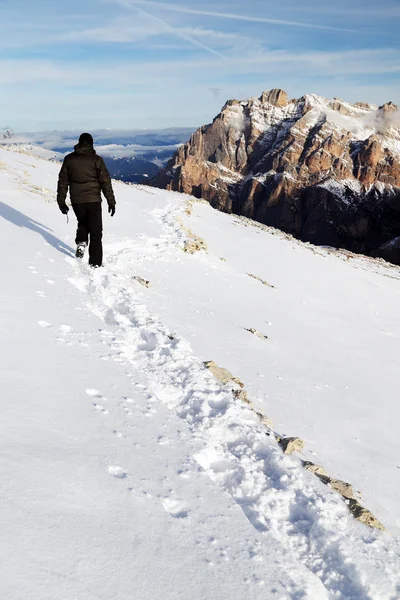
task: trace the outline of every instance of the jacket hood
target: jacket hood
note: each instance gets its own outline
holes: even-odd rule
[[[81,155],[85,155],[96,154],[96,152],[93,147],[93,146],[87,143],[78,143],[74,148],[76,154]]]

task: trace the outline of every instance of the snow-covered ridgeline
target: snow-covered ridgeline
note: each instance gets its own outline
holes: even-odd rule
[[[319,122],[326,122],[326,128],[331,128],[332,132],[339,131],[348,132],[354,141],[363,141],[376,134],[383,146],[396,153],[400,154],[400,120],[399,111],[385,113],[377,106],[357,103],[352,104],[339,100],[332,100],[313,94],[308,94],[298,101],[292,100],[285,106],[275,106],[271,103],[263,101],[263,98],[252,98],[248,101],[228,106],[229,124],[238,130],[239,137],[251,121],[253,127],[261,132],[265,132],[263,143],[268,146],[275,134],[278,126],[282,137],[290,128],[295,133],[305,135]],[[301,119],[302,129],[298,130],[297,123]],[[250,119],[245,116],[245,111],[249,111]],[[306,106],[307,112],[303,114]],[[385,129],[385,135],[382,134]]]

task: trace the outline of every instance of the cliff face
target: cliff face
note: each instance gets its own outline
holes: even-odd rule
[[[213,207],[226,212],[233,212],[279,228],[306,241],[346,248],[357,252],[374,253],[385,257],[387,244],[400,235],[400,148],[399,111],[391,102],[379,108],[365,103],[349,104],[336,99],[332,101],[312,95],[289,101],[284,90],[271,90],[247,101],[229,100],[213,122],[196,131],[189,142],[180,148],[167,166],[151,183],[155,186],[186,193],[206,199]]]

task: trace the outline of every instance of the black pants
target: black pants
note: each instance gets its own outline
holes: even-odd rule
[[[89,265],[101,267],[103,254],[102,243],[102,206],[101,202],[90,202],[86,203],[73,204],[72,207],[78,220],[78,224],[76,236],[76,244],[85,243],[89,243]]]

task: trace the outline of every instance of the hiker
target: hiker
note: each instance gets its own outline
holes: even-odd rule
[[[93,137],[88,133],[83,133],[79,138],[79,142],[75,147],[75,151],[65,157],[59,175],[57,197],[58,206],[64,215],[68,214],[69,208],[66,203],[66,198],[69,187],[72,207],[77,218],[78,224],[76,238],[77,249],[75,255],[79,258],[84,257],[85,249],[89,241],[89,264],[93,267],[101,267],[103,251],[102,246],[102,203],[101,192],[103,192],[108,204],[108,212],[114,217],[116,202],[112,187],[110,175],[103,159],[97,155],[93,147]]]

